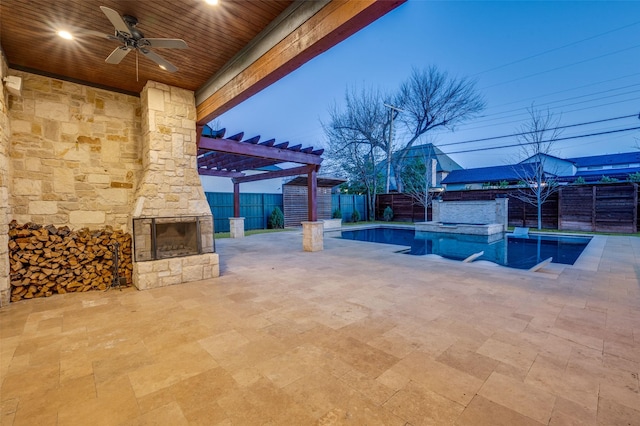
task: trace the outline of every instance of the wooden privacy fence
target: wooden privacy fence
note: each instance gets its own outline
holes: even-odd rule
[[[266,229],[269,216],[275,207],[279,207],[283,211],[283,196],[280,194],[262,194],[240,193],[240,215],[245,218],[245,230],[262,229]],[[229,218],[234,216],[233,207],[233,193],[207,192],[205,194],[214,218],[214,228],[215,232],[229,232]]]
[[[557,193],[551,195],[542,208],[542,226],[549,229],[631,233],[638,232],[639,222],[638,212],[639,206],[638,183],[619,183],[576,185],[563,186]],[[504,189],[471,190],[463,191],[447,191],[442,194],[443,201],[493,200],[497,197],[509,197],[508,207],[509,226],[537,227],[537,207],[516,198],[517,189],[512,188]],[[410,196],[403,194],[381,194],[377,196],[376,211],[376,219],[382,219],[385,206],[390,205],[394,212],[394,220],[424,221],[424,208],[413,201]]]
[[[425,221],[424,207],[418,203],[417,204],[410,195],[402,193],[390,193],[386,194],[378,194],[376,198],[376,220],[383,220],[384,209],[389,206],[393,211],[393,221],[401,221],[420,222]],[[429,218],[431,218],[431,209],[429,206]]]
[[[301,226],[301,222],[308,220],[308,205],[307,200],[308,194],[306,186],[290,185],[283,185],[283,201],[284,223],[285,227],[292,227]],[[318,220],[326,219],[330,219],[332,210],[331,199],[331,187],[318,187],[317,191],[317,216]]]
[[[611,232],[621,232],[636,233],[638,228],[638,185],[634,183],[620,184],[594,185],[590,187],[584,185],[563,187],[559,193],[559,229],[568,230]]]

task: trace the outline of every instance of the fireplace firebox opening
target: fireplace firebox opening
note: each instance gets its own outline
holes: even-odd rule
[[[134,258],[136,262],[148,261],[196,255],[215,252],[215,247],[212,216],[185,216],[177,217],[133,218],[134,244]]]

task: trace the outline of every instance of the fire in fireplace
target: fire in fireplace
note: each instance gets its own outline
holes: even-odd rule
[[[177,217],[133,218],[134,246],[134,258],[136,262],[155,260],[195,255],[215,252],[212,216],[185,216]]]

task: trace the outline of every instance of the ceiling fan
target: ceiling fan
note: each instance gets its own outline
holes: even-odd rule
[[[161,56],[154,52],[151,48],[164,48],[185,49],[189,47],[183,39],[155,38],[145,38],[143,33],[137,27],[138,21],[135,17],[128,15],[121,15],[114,10],[104,6],[99,7],[115,28],[115,35],[108,35],[91,31],[86,32],[119,42],[122,44],[115,48],[111,54],[106,58],[105,62],[112,64],[119,64],[130,51],[135,50],[155,62],[163,69],[170,72],[177,72],[177,67],[172,64]]]

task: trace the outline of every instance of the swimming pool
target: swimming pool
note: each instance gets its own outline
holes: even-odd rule
[[[411,247],[403,253],[414,255],[436,254],[451,259],[462,260],[475,253],[485,251],[477,260],[488,260],[504,266],[521,269],[529,269],[548,257],[553,257],[553,263],[572,265],[578,258],[592,237],[584,237],[532,234],[524,238],[510,235],[484,236],[430,232],[416,232],[412,229],[388,228],[380,227],[348,231],[342,231],[340,238],[363,241],[391,244]]]

